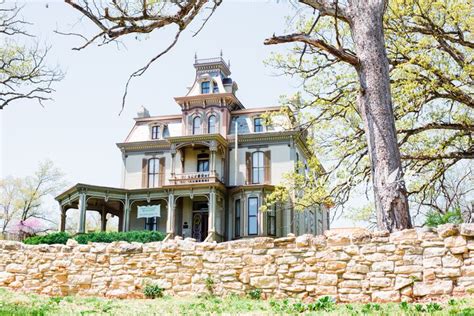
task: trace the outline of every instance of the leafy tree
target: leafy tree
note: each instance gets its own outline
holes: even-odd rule
[[[409,199],[418,206],[428,203],[438,195],[437,187],[442,186],[447,172],[474,159],[473,134],[474,129],[473,112],[473,73],[472,60],[474,44],[472,30],[473,8],[469,1],[459,0],[391,0],[388,5],[384,21],[385,35],[390,68],[390,79],[394,105],[394,112],[403,166],[407,174]],[[283,100],[300,113],[298,117],[301,129],[310,131],[314,136],[314,149],[327,161],[333,161],[323,176],[332,184],[328,192],[337,206],[344,205],[351,198],[353,190],[365,185],[368,191],[373,189],[370,183],[371,163],[365,136],[364,120],[357,104],[359,90],[356,71],[332,56],[303,43],[294,47],[288,56],[274,55],[270,63],[284,74],[301,77],[303,84],[302,92]],[[352,50],[351,32],[345,24],[339,24],[337,35],[328,33],[328,27],[336,27],[336,20],[303,13],[294,27],[300,32],[313,33],[336,42],[335,46],[346,45]]]
[[[41,105],[43,101],[51,99],[50,94],[54,91],[52,85],[55,81],[59,81],[64,76],[58,69],[47,67],[45,59],[49,49],[41,49],[36,42],[30,45],[26,44],[27,40],[33,38],[23,27],[30,24],[19,17],[21,8],[2,1],[0,3],[0,39],[1,43],[0,48],[0,110],[12,103],[28,99],[38,101]]]

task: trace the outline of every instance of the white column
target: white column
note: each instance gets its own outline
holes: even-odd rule
[[[209,233],[217,231],[216,230],[216,225],[215,221],[216,217],[216,195],[215,188],[211,188],[209,196],[209,212],[208,225],[208,229]]]
[[[168,199],[168,205],[167,224],[167,234],[171,234],[174,235],[175,231],[175,213],[174,198],[174,194],[172,193],[170,193]]]
[[[86,225],[86,217],[87,201],[87,197],[85,193],[80,193],[79,198],[79,220],[78,233],[85,233]]]

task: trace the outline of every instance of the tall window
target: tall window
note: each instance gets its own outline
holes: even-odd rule
[[[203,154],[198,154],[197,158],[198,162],[197,169],[198,172],[209,172],[209,154],[205,153],[201,153]]]
[[[159,139],[160,137],[160,126],[153,126],[152,129],[151,134],[151,138],[154,139]]]
[[[273,236],[277,235],[276,234],[276,205],[274,205],[272,209],[268,211],[267,216],[267,234]]]
[[[264,182],[264,156],[263,152],[258,151],[253,153],[252,154],[252,183],[255,184],[260,184]]]
[[[201,83],[201,93],[204,94],[209,94],[210,92],[210,81],[205,81]]]
[[[257,235],[258,233],[258,198],[256,197],[249,197],[248,200],[248,235]]]
[[[213,93],[219,93],[219,88],[216,82],[214,80],[213,82]]]
[[[193,135],[200,134],[201,128],[201,118],[198,116],[196,116],[193,120]]]
[[[169,131],[169,130],[168,126],[164,126],[162,135],[165,139],[165,137],[169,137],[170,136]]]
[[[254,118],[254,132],[263,132],[263,125],[262,118]]]
[[[216,117],[215,115],[211,115],[208,119],[208,132],[209,134],[216,133]]]
[[[234,221],[235,227],[234,229],[235,233],[235,237],[240,237],[240,233],[241,217],[241,208],[240,199],[237,199],[235,202],[235,217]]]
[[[157,158],[152,158],[148,160],[148,186],[149,188],[158,187],[159,185],[159,159]]]
[[[145,218],[145,230],[154,231],[158,230],[157,229],[158,219],[157,217],[153,217],[149,218]]]

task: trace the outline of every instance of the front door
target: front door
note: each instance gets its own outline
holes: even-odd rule
[[[194,238],[198,241],[204,241],[208,234],[208,202],[194,202],[193,205],[192,231],[192,238]]]

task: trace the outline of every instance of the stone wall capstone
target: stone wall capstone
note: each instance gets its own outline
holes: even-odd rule
[[[332,296],[340,302],[383,302],[412,301],[417,299],[470,294],[474,289],[474,224],[445,224],[435,231],[407,230],[391,233],[381,231],[372,232],[362,229],[333,229],[320,236],[305,235],[297,237],[291,236],[276,239],[264,237],[219,243],[198,243],[193,240],[177,238],[169,241],[144,244],[121,242],[80,245],[70,239],[66,245],[42,245],[34,246],[12,241],[0,241],[0,287],[26,292],[32,292],[49,295],[76,295],[126,298],[143,297],[143,287],[149,283],[159,284],[169,295],[191,296],[209,292],[208,279],[212,279],[214,295],[226,295],[232,293],[244,295],[253,289],[261,289],[265,297],[310,299],[326,295]]]

